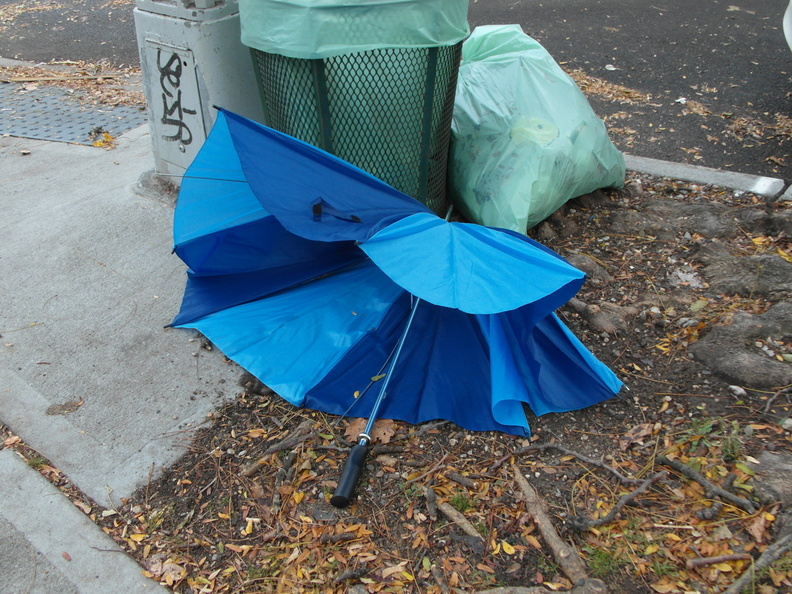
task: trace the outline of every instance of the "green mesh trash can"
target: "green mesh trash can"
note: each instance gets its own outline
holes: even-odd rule
[[[368,172],[444,215],[447,207],[446,180],[451,123],[462,42],[467,35],[467,0],[388,0],[274,0],[240,0],[242,41],[253,49],[268,125],[330,152]]]

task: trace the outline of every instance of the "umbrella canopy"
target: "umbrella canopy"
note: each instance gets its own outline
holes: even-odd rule
[[[210,136],[184,177],[174,219],[175,251],[188,264],[188,280],[182,307],[172,325],[198,329],[226,354],[291,403],[337,414],[369,415],[374,402],[373,393],[355,397],[383,372],[406,325],[414,299],[422,299],[389,384],[389,394],[378,414],[415,423],[444,418],[471,430],[496,430],[522,435],[529,433],[523,402],[537,414],[582,408],[613,396],[622,383],[577,340],[553,312],[577,292],[585,276],[551,251],[521,235],[502,230],[444,221],[418,202],[363,171],[315,147],[221,109]]]

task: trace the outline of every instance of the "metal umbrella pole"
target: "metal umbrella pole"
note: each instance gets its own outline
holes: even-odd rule
[[[414,302],[406,325],[386,373],[383,383],[363,432],[358,435],[358,443],[352,447],[349,457],[343,468],[337,487],[330,501],[332,505],[338,508],[343,508],[348,506],[363,468],[369,450],[369,446],[372,440],[370,434],[377,419],[381,407],[386,395],[388,386],[414,318],[416,311],[421,299],[414,297]]]
[[[381,388],[363,432],[358,435],[358,443],[352,447],[349,457],[343,469],[336,489],[330,501],[332,505],[338,508],[343,508],[348,506],[363,468],[369,450],[369,446],[372,440],[370,434],[378,417],[380,409],[385,398],[390,380],[411,327],[418,307],[422,300],[417,297],[413,296],[414,301],[412,305],[410,314],[389,365]],[[444,220],[449,221],[453,211],[453,205],[448,210]]]

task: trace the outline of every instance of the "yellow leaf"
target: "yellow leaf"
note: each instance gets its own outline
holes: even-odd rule
[[[132,540],[136,542],[140,542],[146,538],[148,534],[144,534],[138,533],[136,534],[132,534],[128,537],[132,539]]]
[[[768,512],[766,512],[764,513],[764,517],[767,521],[771,522],[775,521],[776,517],[772,514]]]
[[[299,504],[303,499],[306,493],[302,492],[295,492],[293,496],[294,499],[296,504]]]
[[[674,533],[665,533],[664,538],[678,542],[679,542],[683,539],[681,537]]]
[[[659,550],[659,546],[654,544],[649,544],[646,548],[644,552],[644,556],[650,555],[658,551]]]
[[[404,572],[401,572],[402,577],[403,577],[408,581],[414,581],[414,576],[409,573],[405,571],[403,571]]]
[[[723,572],[731,572],[732,568],[730,564],[723,562],[725,563],[717,563],[712,566]]]
[[[374,382],[378,381],[384,378],[386,374],[381,374],[371,377],[371,381]]]
[[[530,535],[526,535],[523,537],[528,544],[532,547],[538,550],[542,550],[542,546],[538,540],[534,536]]]
[[[513,555],[515,554],[515,550],[513,546],[509,543],[504,540],[501,543],[502,548],[504,552],[508,555]]]
[[[667,594],[665,593],[675,592],[679,591],[678,587],[674,584],[664,580],[662,581],[651,585],[651,588],[655,591],[661,594]]]
[[[222,519],[230,519],[230,515],[220,512],[217,513],[218,517]]]

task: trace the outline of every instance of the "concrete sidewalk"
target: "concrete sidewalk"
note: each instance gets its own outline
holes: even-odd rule
[[[139,177],[154,166],[147,125],[120,136],[114,150],[0,136],[0,169],[3,173],[0,195],[0,295],[0,421],[55,465],[78,487],[101,506],[111,508],[184,454],[192,433],[217,406],[237,395],[240,370],[226,363],[220,353],[202,350],[198,339],[188,331],[163,329],[177,312],[185,280],[184,267],[171,250],[172,205],[156,195],[140,192]],[[10,466],[7,459],[0,467],[0,534],[6,537],[0,561],[0,575],[17,575],[21,581],[8,592],[144,592],[139,582],[125,582],[116,570],[120,556],[84,548],[82,559],[94,552],[93,566],[112,568],[113,584],[64,572],[78,563],[63,564],[59,549],[68,552],[77,535],[69,531],[48,535],[51,546],[42,548],[41,531],[60,521],[63,505],[53,505],[62,495],[42,497],[19,496],[20,485],[39,474],[23,465]],[[89,521],[74,529],[88,538],[105,535]],[[71,588],[51,588],[51,579],[70,581]],[[43,487],[30,484],[25,492],[40,493]],[[15,498],[19,505],[5,504]]]
[[[0,136],[0,167],[4,173],[0,198],[0,291],[4,297],[0,315],[0,421],[51,462],[96,503],[110,509],[183,454],[193,431],[213,409],[238,395],[239,369],[226,363],[220,353],[201,350],[199,338],[184,330],[164,330],[178,309],[184,282],[184,266],[171,252],[172,204],[160,195],[143,191],[137,180],[154,166],[147,125],[120,136],[113,150]],[[10,592],[152,592],[161,587],[140,577],[140,569],[130,558],[101,550],[115,548],[107,536],[34,470],[26,466],[12,451],[0,453],[0,536],[6,544],[0,560],[0,573],[11,578]],[[629,157],[629,169],[707,184],[715,184],[776,198],[785,188],[783,181]]]

